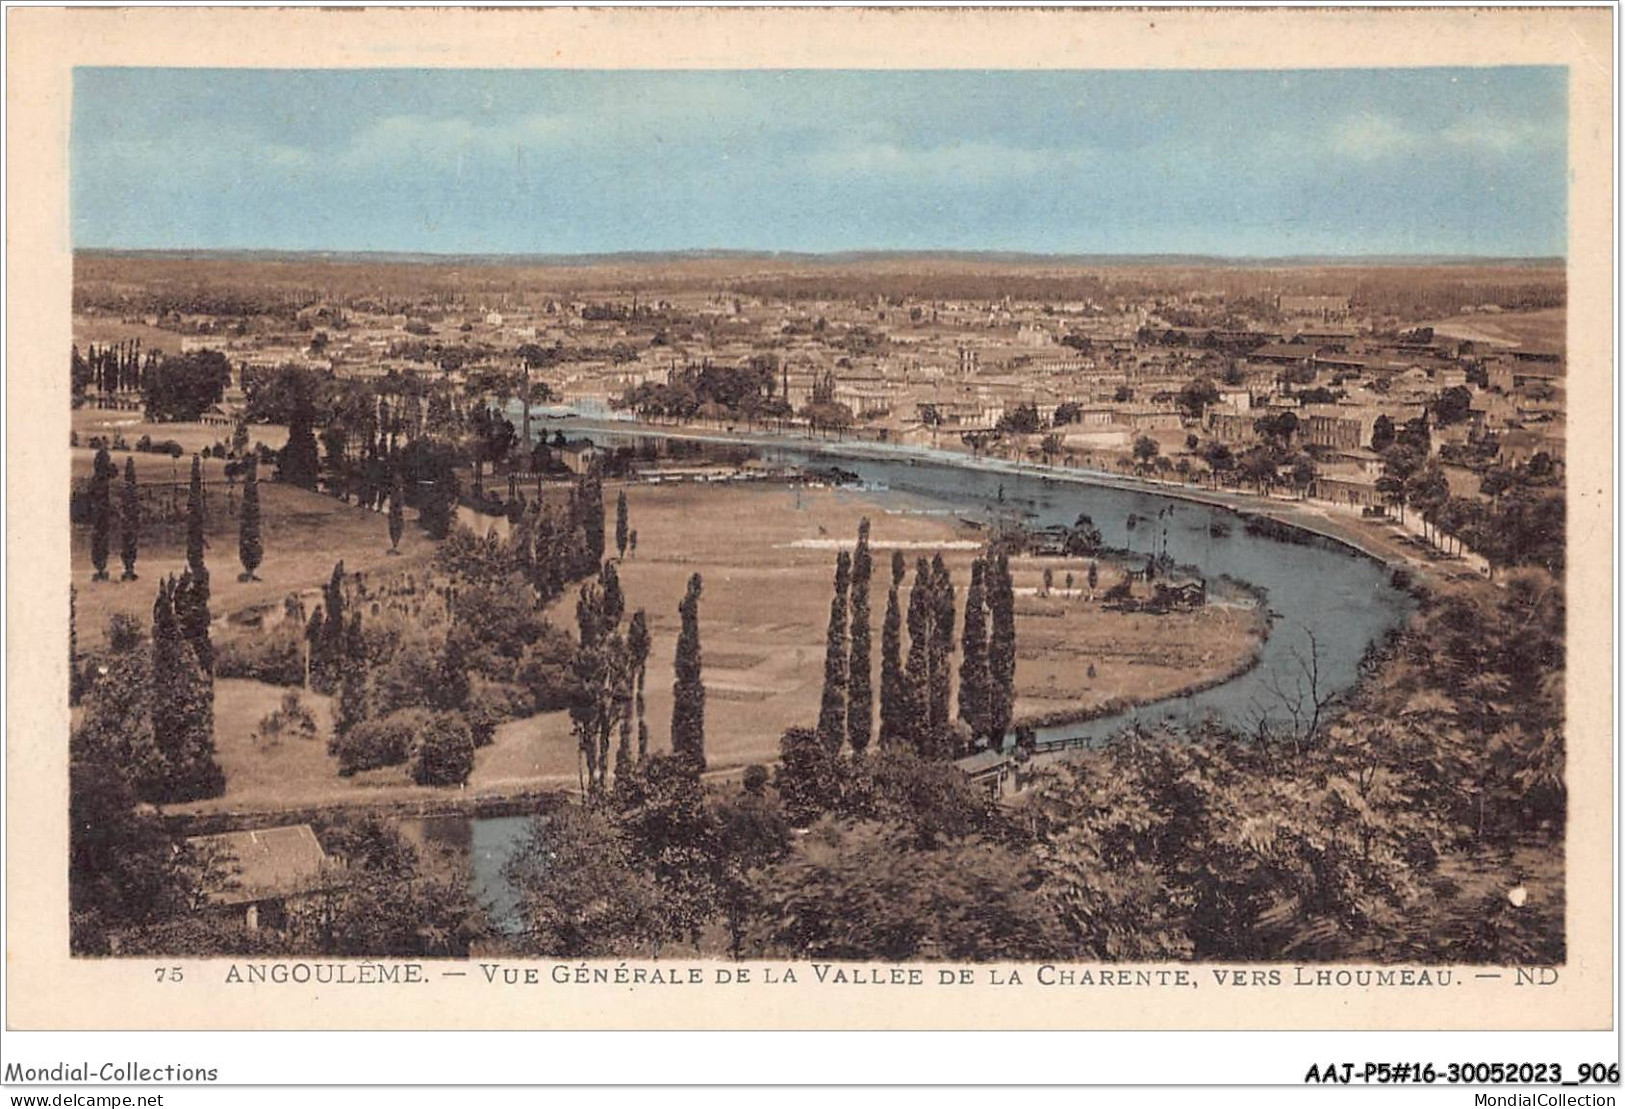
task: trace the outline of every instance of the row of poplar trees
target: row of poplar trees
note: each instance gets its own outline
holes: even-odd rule
[[[652,644],[644,609],[633,612],[623,633],[625,602],[614,563],[605,561],[596,580],[585,583],[577,597],[578,646],[573,662],[574,692],[569,713],[578,742],[583,788],[590,798],[607,794],[611,780],[610,739],[618,733],[612,772],[618,781],[650,759],[648,726],[645,717],[646,668]],[[705,694],[699,633],[699,602],[704,585],[700,573],[693,573],[679,607],[680,629],[675,650],[670,750],[687,772],[697,775],[705,769],[704,730]]]
[[[210,574],[205,561],[205,506],[199,463],[194,459],[187,511],[186,564],[178,577],[171,575],[161,581],[153,607],[150,653],[147,667],[130,681],[122,668],[118,678],[101,678],[92,690],[86,728],[103,746],[127,748],[125,762],[135,768],[135,787],[141,799],[154,802],[179,802],[217,795],[224,789],[224,776],[215,759],[213,693],[214,655],[211,636]],[[92,537],[98,578],[106,579],[109,488],[115,469],[103,450],[96,457],[92,504],[98,522]],[[134,523],[138,521],[132,466],[127,465],[124,504],[126,581],[135,579]],[[77,638],[72,636],[70,651],[77,650]],[[78,658],[71,660],[76,673]]]
[[[930,758],[955,758],[981,747],[1001,748],[1013,721],[1015,661],[1014,592],[1007,555],[1001,552],[974,560],[963,614],[957,729],[951,711],[956,608],[954,583],[941,553],[917,559],[904,617],[902,598],[907,569],[902,551],[893,551],[886,613],[882,625],[879,703],[880,746],[904,745]],[[846,747],[860,758],[875,739],[870,594],[873,569],[869,520],[863,519],[854,550],[838,552],[826,644],[825,673],[816,735],[832,754]],[[904,653],[904,629],[909,643]]]
[[[91,557],[94,581],[107,581],[114,517],[112,486],[119,472],[104,447],[95,454],[88,496],[91,530]],[[125,460],[117,514],[120,536],[121,581],[138,581],[137,566],[141,520],[140,496],[134,457]],[[240,580],[252,580],[264,557],[256,458],[247,459],[242,505],[239,514],[239,556],[243,569]],[[190,478],[187,521],[189,569],[193,561],[191,551],[197,550],[196,566],[201,566],[205,504],[199,456],[194,455]]]

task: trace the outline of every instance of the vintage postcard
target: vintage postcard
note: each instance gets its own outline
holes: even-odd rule
[[[10,14],[6,840],[7,1018],[14,1029],[811,1028],[1597,1029],[1611,1022],[1613,951],[1612,12],[1586,10],[380,11],[32,9]]]

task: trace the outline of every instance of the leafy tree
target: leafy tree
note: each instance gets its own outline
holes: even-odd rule
[[[457,713],[467,709],[471,692],[469,653],[469,633],[455,628],[447,634],[437,669],[437,683],[430,699],[434,706],[448,713]]]
[[[845,717],[848,657],[846,640],[848,595],[850,583],[851,558],[843,549],[837,557],[826,644],[825,669],[817,731],[820,739],[831,752],[838,751],[845,737],[846,723]]]
[[[780,744],[780,762],[775,774],[775,784],[787,818],[793,826],[803,827],[837,808],[841,802],[844,780],[839,758],[813,729],[793,726],[782,734]]]
[[[1299,420],[1292,411],[1284,411],[1277,414],[1260,417],[1254,421],[1254,429],[1259,435],[1272,444],[1282,448],[1289,446],[1299,429]]]
[[[705,690],[701,674],[702,662],[698,618],[698,607],[703,585],[701,575],[696,572],[690,577],[684,598],[679,607],[681,627],[675,651],[671,743],[673,753],[687,758],[696,772],[705,768],[704,737]]]
[[[339,761],[339,775],[344,776],[376,768],[403,764],[411,758],[418,737],[425,730],[430,712],[421,708],[407,708],[379,717],[358,720],[335,734],[330,751]]]
[[[759,885],[760,919],[751,936],[764,953],[802,958],[907,960],[932,957],[956,960],[1047,958],[1062,949],[1062,934],[1054,913],[1032,891],[1031,866],[1011,849],[974,838],[929,851],[915,850],[906,832],[882,823],[843,824],[826,820],[801,839],[785,859],[765,872]]]
[[[483,937],[487,928],[471,887],[466,866],[461,860],[416,849],[381,819],[369,816],[342,822],[321,832],[326,850],[347,860],[344,882],[331,885],[294,912],[290,930],[282,944],[295,950],[346,957],[467,957],[475,941]]]
[[[1103,546],[1103,538],[1100,531],[1088,514],[1080,514],[1071,528],[1067,530],[1064,541],[1063,550],[1067,555],[1075,557],[1090,557],[1099,553]]]
[[[1005,411],[999,418],[995,426],[997,431],[1008,434],[1034,434],[1042,429],[1042,421],[1036,406],[1032,404],[1022,404]]]
[[[1147,464],[1158,455],[1160,449],[1156,441],[1148,436],[1141,435],[1135,439],[1132,448],[1133,458],[1141,465]]]
[[[605,511],[603,499],[602,476],[600,468],[595,463],[583,477],[578,487],[577,500],[579,522],[585,536],[586,551],[583,573],[591,573],[603,562],[605,551]]]
[[[261,514],[257,474],[257,460],[249,459],[245,478],[239,526],[239,556],[244,572],[241,580],[250,581],[256,580],[255,573],[263,559],[263,543],[261,533]]]
[[[111,482],[116,471],[105,448],[100,448],[95,455],[89,493],[92,528],[91,543],[91,559],[95,569],[93,580],[108,580],[106,569],[110,547],[110,535],[112,511],[111,502]]]
[[[424,481],[426,487],[420,495],[419,521],[432,539],[444,539],[451,532],[459,496],[459,484],[453,465],[453,459],[450,450],[439,450],[432,454]]]
[[[1440,427],[1463,422],[1471,412],[1472,391],[1465,386],[1453,386],[1443,390],[1434,398],[1430,407]]]
[[[174,610],[175,584],[166,582],[159,589],[153,617],[151,729],[156,750],[162,761],[162,778],[155,786],[151,800],[163,802],[189,801],[217,795],[224,789],[224,776],[214,758],[212,689],[205,673],[183,635]]]
[[[140,521],[141,515],[133,456],[127,456],[125,465],[121,499],[121,558],[124,568],[120,580],[127,581],[137,580],[138,576],[135,571],[138,552]]]
[[[1392,419],[1385,414],[1377,416],[1374,422],[1370,444],[1370,449],[1379,454],[1385,452],[1393,443],[1395,439],[1395,428]]]
[[[1210,376],[1203,375],[1189,382],[1181,389],[1176,399],[1176,404],[1186,416],[1194,420],[1200,420],[1206,409],[1219,401],[1219,393],[1216,384]]]
[[[633,861],[652,878],[658,894],[658,916],[663,937],[695,944],[718,907],[717,869],[719,852],[716,822],[705,804],[705,792],[689,756],[675,754],[652,757],[618,781],[612,798],[616,824],[625,837]]]
[[[625,838],[605,810],[565,805],[537,819],[504,870],[507,879],[519,892],[524,921],[521,945],[533,953],[565,958],[622,956],[636,952],[658,953],[661,936],[658,892],[653,882],[635,862]]]
[[[573,664],[575,683],[570,712],[586,779],[585,786],[595,797],[607,788],[609,775],[609,739],[617,725],[627,721],[632,706],[634,678],[625,641],[618,628],[624,606],[613,564],[604,563],[597,581],[582,586],[576,606],[579,644]],[[622,766],[628,763],[630,737],[626,727],[622,728]]]
[[[144,373],[142,384],[147,418],[153,422],[195,421],[211,406],[220,403],[231,376],[229,360],[218,350],[205,350],[167,356]]]
[[[152,662],[144,628],[133,621],[108,624],[111,654],[101,665],[101,672],[84,696],[81,722],[70,738],[69,753],[72,763],[96,763],[115,768],[139,800],[150,800],[163,795],[166,765],[153,737],[154,688]]]
[[[756,893],[757,881],[762,872],[785,855],[790,845],[790,829],[778,806],[764,791],[767,774],[759,765],[748,768],[740,794],[716,804],[713,817],[717,832],[717,855],[720,863],[717,886],[728,929],[730,954],[741,958],[749,920],[759,912]]]
[[[69,766],[69,835],[68,839],[69,949],[74,955],[112,955],[110,939],[130,928],[158,922],[190,909],[197,899],[202,869],[194,855],[170,837],[159,814],[138,804],[126,767],[105,758],[75,756]]]
[[[413,781],[421,785],[464,785],[474,766],[474,739],[467,723],[461,716],[449,711],[429,715],[419,736],[417,751],[412,770]]]
[[[316,413],[313,393],[314,385],[307,374],[299,373],[290,378],[290,394],[287,417],[288,439],[278,458],[278,480],[313,491],[319,482],[319,459],[314,427]]]

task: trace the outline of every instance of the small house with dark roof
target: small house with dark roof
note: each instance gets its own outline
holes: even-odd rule
[[[289,906],[341,884],[342,863],[328,856],[308,823],[187,838],[186,844],[204,863],[206,876],[204,894],[205,908],[235,916],[240,914],[249,931],[263,927],[278,928],[284,924]]]
[[[1016,761],[1013,756],[1002,751],[989,748],[956,760],[955,765],[968,780],[972,787],[982,792],[991,800],[998,800],[1013,793],[1016,787],[1015,778]]]

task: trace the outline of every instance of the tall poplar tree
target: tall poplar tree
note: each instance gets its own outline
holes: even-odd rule
[[[916,560],[914,580],[910,591],[907,612],[909,647],[901,685],[902,719],[903,733],[919,754],[927,755],[930,747],[930,708],[931,627],[935,614],[935,606],[932,594],[932,575],[929,562],[922,556]]]
[[[112,510],[111,503],[111,481],[116,471],[106,449],[102,447],[95,455],[89,490],[89,503],[92,527],[91,542],[91,558],[94,569],[93,579],[99,581],[108,579],[106,568],[110,551],[110,537]]]
[[[955,601],[951,577],[941,553],[936,553],[931,564],[931,599],[932,607],[929,652],[928,720],[930,732],[930,748],[934,757],[950,757],[949,732],[951,713],[952,655],[954,647]]]
[[[636,758],[639,765],[647,759],[649,735],[645,715],[645,692],[646,668],[652,645],[645,611],[639,608],[631,617],[627,638],[634,678],[634,694],[633,713],[636,721],[637,741]],[[617,774],[622,770],[618,765]]]
[[[264,552],[261,531],[261,514],[257,473],[257,460],[251,457],[248,461],[239,522],[239,556],[244,572],[239,581],[256,581],[255,573],[262,562]]]
[[[205,548],[205,516],[206,510],[202,482],[200,457],[195,453],[192,462],[187,509],[187,563],[195,574],[204,568]]]
[[[618,492],[616,508],[615,540],[619,558],[625,559],[629,540],[629,520],[628,505],[625,491],[623,489]]]
[[[901,551],[893,551],[891,577],[886,611],[883,619],[880,700],[880,720],[879,741],[884,748],[906,738],[907,733],[902,719],[905,708],[903,703],[902,620],[899,599],[899,588],[904,575],[904,558]]]
[[[837,557],[826,644],[825,670],[817,732],[820,740],[832,754],[838,751],[845,737],[846,723],[845,718],[848,664],[846,634],[848,594],[850,585],[851,557],[842,549]]]
[[[593,463],[581,481],[579,505],[580,519],[586,542],[586,562],[579,572],[585,574],[594,572],[605,557],[605,509],[603,499],[602,472],[597,463]]]
[[[702,678],[702,660],[699,634],[698,611],[703,585],[702,576],[696,572],[690,578],[685,596],[679,607],[681,627],[675,653],[671,745],[674,753],[687,758],[695,773],[705,769],[704,736],[705,691]]]
[[[859,524],[858,539],[853,558],[850,598],[850,649],[848,667],[848,692],[846,712],[847,739],[855,756],[862,756],[870,744],[873,733],[873,697],[872,684],[870,590],[872,567],[869,520],[865,517]]]
[[[398,545],[404,531],[404,502],[405,498],[404,481],[401,469],[398,464],[393,470],[391,490],[388,509],[388,532],[390,540],[390,553],[398,554]]]
[[[121,499],[121,558],[124,569],[120,579],[126,581],[137,580],[135,569],[138,553],[140,521],[140,504],[133,455],[126,458]]]
[[[958,707],[958,717],[978,739],[986,735],[988,724],[989,703],[988,634],[984,579],[985,562],[979,557],[972,564],[962,632],[962,655]]]
[[[990,748],[1001,749],[1012,722],[1015,696],[1014,685],[1016,662],[1013,586],[1007,554],[1000,552],[990,566],[986,581],[990,618],[988,658],[989,679],[988,716],[986,733]]]

